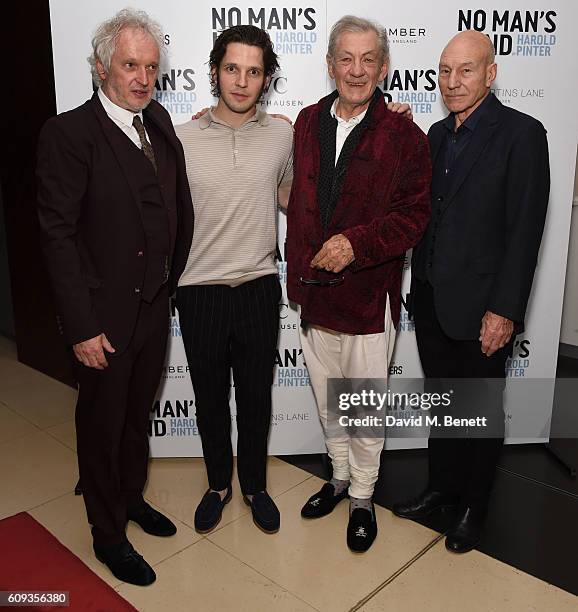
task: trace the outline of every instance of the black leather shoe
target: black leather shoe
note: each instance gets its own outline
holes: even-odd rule
[[[392,511],[395,515],[403,518],[414,519],[420,519],[428,516],[437,510],[448,508],[454,508],[457,504],[457,497],[440,491],[426,489],[423,493],[416,497],[406,501],[393,504]]]
[[[144,586],[152,584],[156,579],[156,574],[150,565],[135,551],[130,542],[127,541],[113,547],[100,548],[93,544],[93,548],[97,559],[108,567],[115,577],[124,582],[140,586]]]
[[[348,491],[347,487],[340,493],[335,496],[335,488],[331,483],[327,482],[323,486],[319,492],[310,497],[301,510],[301,516],[308,519],[315,518],[319,518],[327,515],[331,513],[339,502],[348,497]]]
[[[347,544],[350,550],[357,553],[366,552],[375,540],[377,533],[377,524],[375,516],[375,512],[373,502],[371,511],[363,508],[358,508],[354,509],[350,516],[347,531]]]
[[[149,504],[145,504],[143,508],[135,511],[128,510],[127,515],[127,519],[136,523],[147,533],[151,535],[163,537],[171,536],[175,534],[177,530],[176,526],[165,516],[153,508]]]
[[[194,519],[195,530],[200,533],[208,533],[216,527],[222,518],[222,511],[225,505],[230,501],[232,494],[232,487],[228,486],[226,496],[221,500],[219,492],[207,490],[196,509]]]
[[[446,534],[445,547],[450,551],[456,553],[463,553],[468,552],[475,548],[480,542],[485,513],[471,507],[461,508],[458,519]]]
[[[243,498],[246,504],[251,507],[252,514],[254,523],[263,531],[269,534],[277,532],[280,527],[280,514],[276,505],[266,491],[262,491],[252,495],[252,499],[250,501],[245,494]]]

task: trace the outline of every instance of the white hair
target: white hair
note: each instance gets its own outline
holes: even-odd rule
[[[90,65],[93,81],[98,87],[103,83],[97,70],[96,64],[97,60],[101,62],[107,72],[109,72],[112,58],[114,54],[118,37],[122,31],[128,28],[141,30],[152,37],[156,43],[159,51],[159,74],[166,72],[168,65],[168,58],[164,43],[164,35],[160,24],[152,19],[145,11],[129,8],[125,8],[108,20],[100,24],[96,30],[92,39],[92,54],[87,58]]]
[[[337,42],[340,35],[345,32],[362,32],[373,31],[377,35],[379,43],[381,57],[384,64],[389,58],[389,43],[386,31],[380,24],[375,21],[350,15],[346,15],[337,21],[332,27],[329,38],[327,56],[332,59],[335,57]]]

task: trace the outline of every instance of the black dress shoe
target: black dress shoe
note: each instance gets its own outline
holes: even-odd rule
[[[403,518],[414,519],[420,519],[428,516],[437,510],[447,508],[454,508],[457,504],[457,497],[440,491],[426,489],[423,493],[416,497],[406,501],[393,504],[392,511],[395,515]]]
[[[327,515],[331,513],[339,502],[348,497],[348,491],[347,487],[340,493],[335,496],[335,488],[331,483],[327,482],[323,486],[319,492],[310,497],[301,510],[301,516],[308,519],[315,518],[319,518]]]
[[[93,548],[97,559],[108,567],[115,577],[124,582],[140,586],[144,586],[152,584],[156,579],[156,574],[149,564],[135,551],[130,542],[126,541],[116,546],[110,547],[98,547],[94,543]]]
[[[373,503],[370,511],[363,508],[358,508],[354,509],[350,516],[347,531],[347,544],[350,550],[357,553],[366,552],[375,540],[377,533],[377,525]]]
[[[230,501],[232,494],[232,487],[228,486],[225,497],[221,500],[219,492],[207,490],[195,511],[194,522],[195,530],[199,533],[207,533],[214,529],[222,519],[222,511],[225,505]]]
[[[485,514],[486,513],[471,507],[462,508],[455,524],[447,531],[446,536],[445,545],[447,550],[456,553],[465,553],[475,548],[480,543]]]
[[[137,510],[128,510],[127,515],[127,519],[136,523],[147,533],[151,535],[163,537],[171,536],[175,534],[177,530],[176,526],[172,522],[172,521],[149,505],[145,503],[144,507]]]
[[[263,531],[269,534],[277,532],[280,527],[280,514],[276,505],[266,491],[262,491],[252,495],[251,501],[245,494],[243,497],[245,503],[251,507],[252,514],[254,523]]]

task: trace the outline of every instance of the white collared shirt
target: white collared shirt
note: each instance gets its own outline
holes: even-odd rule
[[[340,117],[336,113],[336,108],[338,99],[337,97],[331,108],[331,115],[336,118],[338,123],[336,133],[336,149],[335,164],[336,164],[346,139],[356,126],[362,121],[366,114],[368,109],[367,109],[358,115],[346,120]]]
[[[138,113],[134,113],[119,106],[114,103],[109,99],[100,87],[98,93],[99,99],[103,106],[105,111],[110,119],[122,130],[139,149],[142,148],[139,136],[137,130],[132,125],[135,114],[139,116],[144,125],[142,110]],[[145,132],[148,140],[151,141],[145,127]]]

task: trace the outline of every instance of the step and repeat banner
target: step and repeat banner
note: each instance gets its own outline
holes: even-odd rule
[[[493,91],[502,103],[538,118],[548,130],[552,183],[549,211],[524,334],[517,338],[513,356],[508,363],[508,389],[505,402],[510,443],[548,440],[555,377],[575,169],[578,119],[575,107],[578,91],[578,64],[573,32],[578,16],[577,5],[572,1],[553,0],[516,2],[447,0],[436,5],[426,0],[397,4],[357,0],[354,5],[338,0],[295,1],[285,5],[239,1],[230,3],[141,0],[132,6],[145,10],[163,25],[171,67],[157,82],[155,98],[169,111],[175,124],[187,122],[196,111],[216,103],[209,91],[208,58],[214,39],[222,29],[239,24],[252,24],[268,30],[280,58],[281,70],[274,76],[262,106],[270,113],[282,113],[295,120],[300,111],[334,89],[326,73],[325,57],[329,29],[342,15],[351,13],[376,20],[388,29],[391,54],[389,72],[382,86],[386,99],[411,104],[414,120],[424,131],[447,114],[437,85],[438,59],[447,41],[460,30],[474,29],[487,34],[495,45],[498,75]],[[315,453],[325,450],[307,371],[299,344],[297,312],[285,297],[280,305],[280,339],[275,368],[272,424],[269,449],[271,454]],[[123,0],[51,0],[51,15],[55,79],[58,113],[81,105],[93,93],[87,58],[91,51],[90,40],[97,25],[125,6]],[[154,456],[198,456],[203,453],[196,424],[194,398],[181,339],[177,313],[173,312],[165,372],[151,421],[151,451]],[[422,377],[412,323],[403,309],[390,376],[410,378]],[[387,439],[387,448],[425,447],[426,438]],[[524,385],[512,384],[519,379],[541,380],[543,384],[531,384],[532,393],[524,393]],[[285,242],[285,217],[279,213],[279,245]],[[236,437],[234,390],[232,386],[231,407],[234,439]],[[286,263],[279,261],[279,274],[285,286]],[[404,294],[409,290],[410,270],[406,264]],[[532,428],[523,426],[531,418]]]

